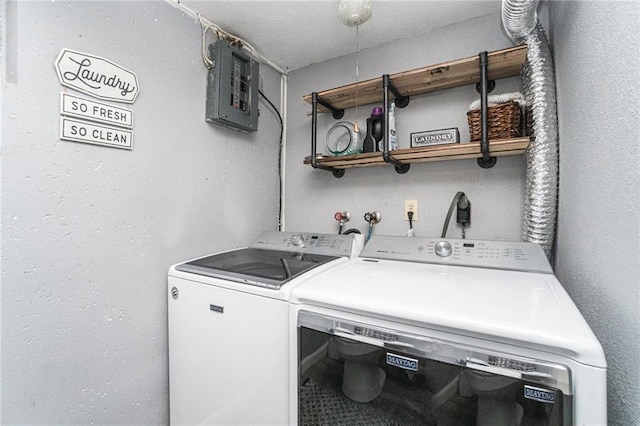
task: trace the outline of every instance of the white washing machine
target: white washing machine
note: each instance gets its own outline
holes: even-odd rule
[[[362,236],[274,232],[264,232],[248,247],[215,254],[172,266],[168,275],[169,361],[170,395],[170,422],[175,425],[202,424],[230,425],[235,424],[251,425],[261,424],[280,425],[289,423],[288,390],[289,353],[288,348],[288,296],[295,286],[357,256],[362,246]]]
[[[290,296],[290,345],[292,362],[290,376],[290,419],[302,425],[320,424],[525,425],[606,425],[606,361],[600,344],[567,293],[555,277],[541,248],[537,244],[376,236],[371,239],[358,258],[296,287]]]

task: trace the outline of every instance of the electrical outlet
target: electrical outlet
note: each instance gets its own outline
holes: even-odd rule
[[[405,200],[405,205],[404,220],[409,221],[408,212],[413,212],[413,216],[412,221],[417,221],[418,219],[418,204],[417,200]]]

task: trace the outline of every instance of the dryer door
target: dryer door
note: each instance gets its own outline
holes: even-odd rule
[[[548,425],[572,425],[571,401],[568,369],[564,366],[467,347],[461,344],[397,331],[309,312],[301,311],[298,318],[298,361],[299,381],[298,420],[300,425],[334,424],[430,424],[520,425],[525,424]]]

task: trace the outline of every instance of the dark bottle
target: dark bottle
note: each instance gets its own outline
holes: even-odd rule
[[[365,138],[363,142],[363,152],[374,152],[378,151],[378,142],[384,137],[384,124],[383,109],[380,107],[374,107],[370,116],[367,120],[367,130]]]

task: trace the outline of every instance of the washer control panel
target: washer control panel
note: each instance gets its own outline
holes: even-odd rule
[[[545,254],[540,245],[534,243],[451,239],[387,236],[374,236],[369,241],[359,257],[426,263],[446,264],[460,266],[467,266],[510,270],[552,273],[551,267]]]
[[[357,257],[361,250],[363,245],[363,240],[362,235],[356,234],[345,235],[329,234],[264,231],[251,243],[249,247],[262,249],[286,251],[323,255]]]

